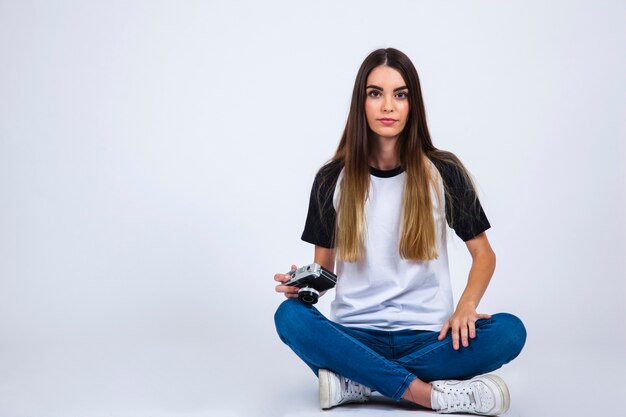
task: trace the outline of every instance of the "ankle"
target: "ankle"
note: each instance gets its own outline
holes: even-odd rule
[[[401,398],[410,401],[414,403],[428,408],[432,408],[431,399],[432,388],[432,384],[424,382],[416,378],[411,383]]]

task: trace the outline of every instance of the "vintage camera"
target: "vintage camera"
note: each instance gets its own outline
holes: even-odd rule
[[[333,288],[336,284],[337,276],[330,271],[316,263],[312,264],[287,272],[292,278],[283,285],[294,286],[300,288],[298,292],[299,299],[306,304],[313,304],[317,303],[321,292]]]

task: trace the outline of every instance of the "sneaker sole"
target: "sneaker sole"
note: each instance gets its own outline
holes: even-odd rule
[[[500,388],[500,393],[502,402],[502,406],[500,410],[496,410],[497,415],[504,413],[509,410],[510,402],[510,394],[507,386],[505,382],[499,377],[497,375],[489,374],[482,377],[490,380]]]
[[[322,409],[327,409],[331,408],[330,399],[330,376],[329,372],[325,369],[319,369],[318,373],[319,383],[319,395],[320,405]]]

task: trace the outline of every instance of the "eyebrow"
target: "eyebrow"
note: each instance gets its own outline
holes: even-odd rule
[[[372,88],[378,90],[383,91],[385,90],[381,87],[374,85],[370,85],[365,88]],[[409,89],[408,88],[407,86],[403,86],[396,88],[393,90],[394,92],[405,89]]]

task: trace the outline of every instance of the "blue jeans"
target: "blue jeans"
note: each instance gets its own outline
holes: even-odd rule
[[[371,388],[388,397],[399,400],[415,377],[426,382],[443,379],[466,379],[495,370],[517,357],[526,341],[526,330],[520,319],[508,313],[493,314],[491,319],[481,319],[476,322],[476,337],[469,340],[469,346],[453,350],[450,331],[444,340],[436,340],[440,332],[415,330],[386,331],[349,327],[330,321],[314,307],[305,304],[296,299],[288,299],[279,306],[274,317],[279,337],[317,374],[319,369],[327,369]]]

